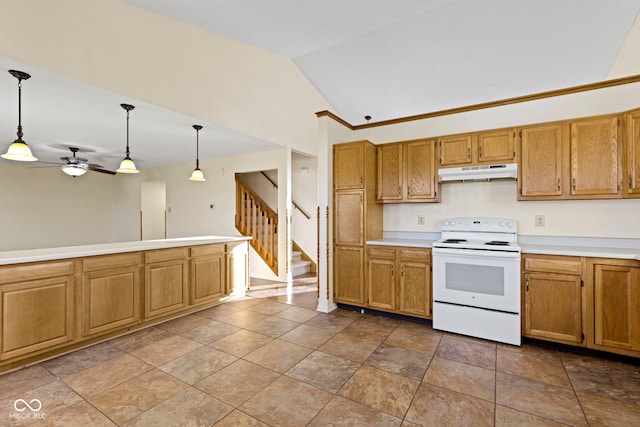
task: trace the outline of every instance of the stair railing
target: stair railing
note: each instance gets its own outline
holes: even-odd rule
[[[242,179],[238,173],[235,177],[236,183],[236,206],[235,225],[238,231],[244,236],[252,236],[250,244],[275,274],[278,274],[277,245],[277,229],[278,217],[277,213],[266,204]]]

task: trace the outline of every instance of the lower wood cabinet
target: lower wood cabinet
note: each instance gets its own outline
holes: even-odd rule
[[[221,302],[227,295],[242,296],[248,285],[248,242],[239,241],[133,252],[128,252],[40,262],[0,265],[0,373],[38,359],[52,356],[87,343],[91,343]]]
[[[82,291],[82,331],[84,337],[104,333],[137,324],[141,321],[140,310],[141,252],[109,255],[87,258],[83,260]]]
[[[574,345],[584,345],[584,330],[583,310],[584,296],[582,275],[584,262],[582,258],[540,255],[524,255],[523,260],[524,273],[522,282],[523,288],[522,293],[523,297],[522,332],[524,336]]]
[[[225,244],[219,244],[217,245],[205,245],[191,248],[190,273],[190,283],[191,287],[190,300],[190,304],[199,304],[209,302],[222,296],[225,292]]]
[[[427,249],[380,246],[367,246],[367,253],[366,287],[367,295],[367,301],[366,306],[373,309],[426,318],[431,318],[432,303],[431,298],[431,251]]]
[[[144,317],[147,319],[169,314],[183,309],[188,306],[189,284],[189,273],[188,248],[172,248],[145,252],[145,298]]]
[[[621,352],[625,354],[635,354],[626,352],[640,352],[640,264],[636,261],[601,259],[594,259],[589,261],[589,268],[593,285],[590,289],[590,308],[593,314],[592,324],[593,330],[590,346],[601,350]]]
[[[2,322],[0,359],[6,359],[35,352],[69,342],[74,339],[74,316],[73,291],[75,282],[73,276],[64,276],[60,277],[13,283],[0,286],[0,292],[1,306],[0,310]]]
[[[364,248],[360,247],[342,246],[336,246],[334,250],[334,272],[334,301],[340,303],[361,306],[365,303],[364,270]]]

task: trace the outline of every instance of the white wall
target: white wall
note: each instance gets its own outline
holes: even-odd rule
[[[244,173],[259,170],[286,169],[287,158],[288,154],[286,150],[275,150],[241,156],[213,159],[200,159],[200,167],[206,178],[206,182],[195,182],[187,180],[193,169],[193,162],[188,162],[143,170],[140,174],[144,181],[162,180],[166,182],[167,224],[167,238],[207,235],[237,236],[241,235],[235,228],[235,173]],[[250,256],[250,276],[274,280],[286,280],[285,263],[281,261],[279,274],[275,275],[259,258],[252,250]],[[284,233],[279,234],[278,260],[286,260],[286,246],[284,242]],[[287,211],[283,202],[279,201],[279,212]],[[286,183],[280,184],[282,191],[286,191]],[[279,223],[279,230],[285,230],[285,225]],[[279,216],[279,221],[284,221],[284,215]]]
[[[0,39],[13,41],[0,44],[0,55],[55,72],[61,75],[137,99],[198,119],[211,122],[230,129],[308,153],[316,153],[317,121],[313,113],[329,108],[329,104],[290,59],[233,40],[207,31],[190,24],[170,19],[119,0],[88,1],[84,0],[3,0],[0,15]],[[25,23],[31,30],[25,32]]]
[[[164,239],[166,230],[166,186],[164,181],[151,181],[149,182],[143,182],[141,186],[141,240]]]
[[[58,167],[44,168],[32,168],[30,164],[0,161],[0,251],[77,245],[108,242],[112,241],[112,208],[114,206],[113,183],[121,177],[91,172],[76,178],[65,175]]]
[[[292,214],[292,235],[293,239],[301,248],[305,253],[317,263],[317,217],[318,195],[317,187],[318,179],[317,158],[296,153],[292,153],[292,159],[291,178],[292,184],[291,188],[292,200],[296,202],[310,217],[308,220],[299,210],[294,208]]]

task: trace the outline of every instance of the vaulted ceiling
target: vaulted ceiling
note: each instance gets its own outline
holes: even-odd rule
[[[182,0],[178,1],[126,0],[131,3],[291,58],[334,108],[337,114],[353,124],[363,123],[367,114],[377,121],[407,116],[606,80],[640,10],[640,2],[636,0],[363,0]]]
[[[131,5],[214,32],[290,59],[329,103],[334,112],[352,124],[362,124],[368,114],[374,122],[590,83],[621,76],[616,68],[621,55],[638,52],[640,0],[632,0],[208,0],[123,0]],[[125,113],[117,105],[130,99],[44,71],[23,84],[25,115],[31,118],[25,131],[28,140],[46,148],[44,159],[50,161],[69,154],[63,148],[69,145],[86,147],[89,152],[81,156],[115,169],[124,144]],[[142,167],[192,160],[194,153],[177,147],[175,140],[196,139],[189,129],[194,119],[156,106],[140,104],[131,114],[134,131],[132,154],[144,152]],[[205,128],[201,135],[201,158],[218,157],[277,148],[275,144],[204,122]],[[0,133],[7,142],[15,132],[15,112],[16,80],[7,74],[0,78],[0,118]],[[0,67],[6,69],[27,66],[12,59],[0,57]],[[29,95],[38,93],[39,104],[30,103]],[[207,144],[215,139],[224,140],[226,144]],[[114,141],[118,141],[118,154],[114,155]]]

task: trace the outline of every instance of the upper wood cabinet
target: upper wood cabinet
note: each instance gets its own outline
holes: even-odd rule
[[[640,109],[626,113],[624,117],[624,137],[625,145],[623,155],[625,160],[623,176],[623,189],[625,197],[640,197]]]
[[[419,202],[431,202],[438,201],[438,191],[436,163],[436,140],[416,140],[404,142],[378,145],[378,158],[377,201],[384,203]]]
[[[516,133],[514,129],[508,128],[477,133],[456,135],[440,137],[438,140],[439,154],[439,167],[454,167],[501,163],[511,163],[516,161]]]
[[[619,156],[620,152],[618,140],[619,116],[606,116],[570,122],[571,137],[570,152],[570,196],[585,196],[603,198],[612,198],[621,196],[621,172]]]
[[[621,148],[619,144],[619,116],[605,116],[525,127],[519,130],[520,139],[519,162],[518,200],[590,199],[617,198],[622,197],[621,182],[622,176],[620,164],[621,160]]]
[[[562,195],[563,135],[563,126],[558,123],[527,127],[520,130],[520,153],[518,173],[518,199],[523,200],[545,198],[557,198]]]
[[[365,145],[360,142],[353,143],[339,144],[334,146],[333,164],[333,170],[334,190],[364,189],[366,168],[371,167],[375,168],[375,163],[371,166],[366,163]]]

